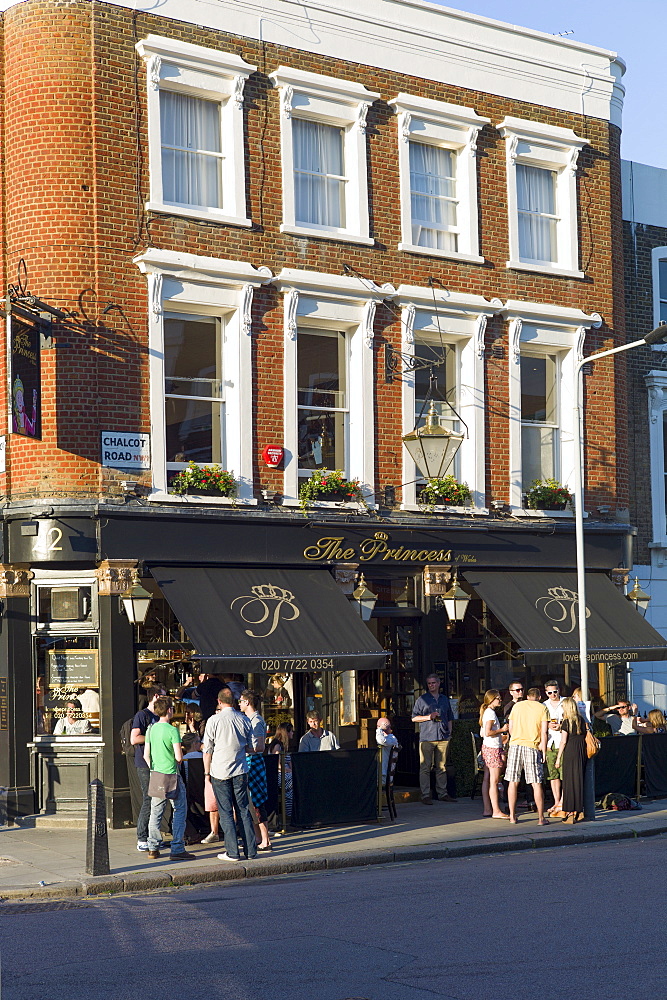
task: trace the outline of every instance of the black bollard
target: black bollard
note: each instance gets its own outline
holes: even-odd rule
[[[86,873],[93,876],[98,876],[110,874],[104,786],[99,779],[95,779],[88,786],[87,848],[86,855]]]

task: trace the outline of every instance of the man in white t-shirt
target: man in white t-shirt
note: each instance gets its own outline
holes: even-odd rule
[[[561,740],[560,725],[563,715],[561,694],[558,681],[548,680],[545,686],[547,697],[544,704],[549,714],[549,722],[547,736],[546,769],[554,800],[554,804],[547,814],[561,811],[562,779],[561,768],[556,767],[556,761]]]

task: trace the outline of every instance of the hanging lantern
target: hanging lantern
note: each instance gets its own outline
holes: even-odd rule
[[[425,426],[417,428],[403,437],[403,443],[422,475],[427,479],[441,478],[447,473],[464,438],[464,434],[451,431],[440,424],[435,408],[435,404],[432,399],[426,418]]]
[[[638,577],[636,577],[633,589],[626,595],[628,599],[634,603],[637,610],[645,616],[651,597],[642,590],[638,583]]]
[[[447,612],[450,622],[455,622],[462,621],[465,616],[468,604],[471,598],[459,585],[457,577],[455,576],[448,590],[440,597],[436,599],[440,606],[444,606]]]

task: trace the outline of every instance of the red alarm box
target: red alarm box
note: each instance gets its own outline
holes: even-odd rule
[[[279,446],[275,446],[267,445],[262,452],[262,458],[268,467],[275,468],[279,466],[283,460],[284,454],[284,449]]]

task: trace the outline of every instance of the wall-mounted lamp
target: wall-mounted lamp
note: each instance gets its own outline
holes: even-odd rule
[[[378,598],[378,595],[373,593],[367,586],[363,573],[362,572],[358,585],[352,595],[353,600],[357,603],[360,615],[363,621],[369,621]]]
[[[436,607],[445,608],[448,615],[451,627],[457,622],[462,621],[465,616],[468,604],[471,598],[460,586],[455,573],[449,588],[443,595],[436,596],[435,601]]]
[[[645,616],[651,597],[642,590],[638,583],[638,577],[636,577],[633,589],[626,595],[627,599],[635,604],[636,609],[642,613]]]
[[[120,595],[120,604],[131,624],[144,624],[152,598],[152,595],[144,589],[140,582],[137,570],[135,568],[132,582],[125,592]]]

